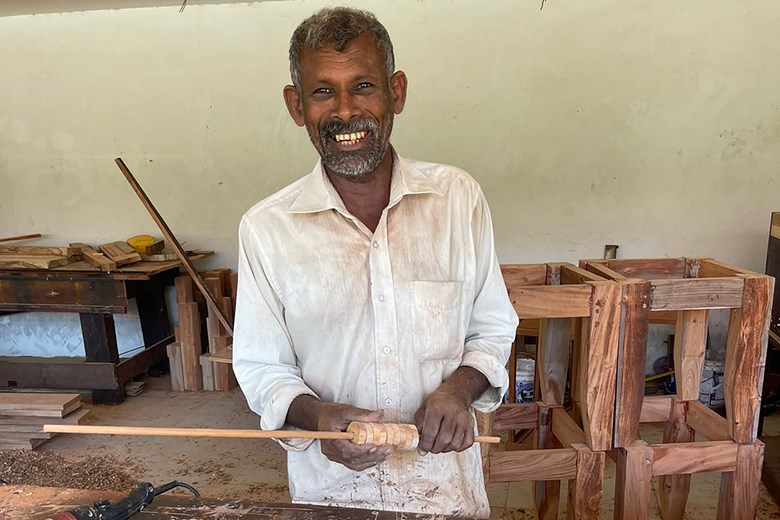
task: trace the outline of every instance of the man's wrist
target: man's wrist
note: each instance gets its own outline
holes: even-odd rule
[[[318,430],[319,419],[322,402],[314,396],[309,394],[301,394],[294,399],[290,405],[286,419],[287,424],[306,430],[313,431]]]
[[[470,408],[474,401],[476,401],[490,386],[488,379],[478,370],[468,366],[460,366],[436,391],[444,392],[461,402],[466,409]]]

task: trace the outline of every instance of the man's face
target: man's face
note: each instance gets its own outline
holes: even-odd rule
[[[405,100],[406,80],[402,72],[397,72],[389,81],[385,73],[383,57],[371,36],[361,35],[350,42],[342,53],[331,47],[316,49],[304,49],[301,55],[300,92],[291,86],[285,87],[285,99],[291,114],[299,126],[305,125],[312,142],[322,158],[323,164],[329,172],[356,181],[367,180],[380,164],[388,149],[394,114],[401,112]]]

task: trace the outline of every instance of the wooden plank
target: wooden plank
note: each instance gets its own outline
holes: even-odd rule
[[[687,421],[697,434],[699,434],[711,441],[731,440],[731,428],[728,420],[698,401],[690,401],[688,404]]]
[[[96,389],[117,388],[115,365],[111,363],[85,362],[83,358],[47,358],[43,361],[40,357],[0,357],[0,387],[71,389],[75,388],[84,389]]]
[[[117,270],[117,264],[112,260],[103,254],[84,243],[76,242],[69,245],[78,250],[81,258],[92,266],[97,268],[105,272]]]
[[[529,286],[540,286],[545,284],[547,273],[547,269],[545,264],[502,264],[500,267],[505,284],[510,293],[517,288]]]
[[[494,452],[489,455],[491,482],[537,481],[546,480],[568,480],[576,477],[576,468],[577,456],[574,449],[559,449],[498,452]]]
[[[580,399],[583,415],[583,428],[588,440],[588,446],[597,451],[609,450],[612,445],[615,397],[616,375],[619,336],[621,287],[616,282],[593,283],[593,309],[590,324],[588,350],[582,353],[580,364]]]
[[[207,272],[204,276],[203,283],[213,297],[213,299],[217,306],[216,310],[209,307],[207,318],[207,332],[209,338],[220,336],[224,334],[226,330],[224,326],[220,322],[219,316],[223,316],[229,325],[231,323],[222,311],[224,293],[221,279],[217,276],[208,276]],[[210,352],[215,352],[217,349],[210,343]]]
[[[230,346],[212,353],[210,353],[210,357],[211,361],[217,363],[232,364],[232,357],[233,355],[232,346]]]
[[[197,302],[178,303],[179,319],[179,324],[181,340],[181,356],[183,380],[185,390],[192,391],[200,390],[202,386],[201,370],[199,364],[199,358],[202,353],[201,348],[201,338],[200,319]]]
[[[235,308],[237,296],[238,282],[238,272],[230,272],[230,295],[232,299],[233,307],[233,316],[235,316]]]
[[[178,257],[175,252],[168,252],[162,251],[162,252],[151,254],[142,253],[140,256],[142,261],[151,262],[161,262],[176,261]]]
[[[709,441],[701,442],[658,444],[651,445],[654,453],[653,476],[681,477],[688,476],[693,473],[734,471],[736,463],[738,444],[731,441]],[[662,503],[665,495],[669,501],[668,487],[659,483],[659,499]],[[683,511],[687,497],[687,489],[684,496],[685,501],[681,500]]]
[[[0,246],[0,254],[42,255],[49,255],[71,257],[71,260],[76,259],[72,257],[78,256],[79,252],[78,248],[70,247],[44,246]]]
[[[582,430],[574,421],[562,407],[556,407],[552,409],[552,431],[560,444],[565,448],[577,444],[586,444],[586,439],[585,435]]]
[[[652,310],[674,310],[736,308],[742,306],[743,292],[743,282],[741,278],[735,277],[733,278],[708,278],[669,280],[655,280],[651,282],[652,288],[652,295],[651,304]]]
[[[564,285],[577,284],[582,284],[591,281],[605,281],[607,279],[596,274],[570,264],[562,264],[560,267],[560,284]]]
[[[715,457],[715,461],[722,461],[718,456],[724,454],[720,445],[714,454],[706,451],[704,443],[692,443],[695,439],[695,433],[686,422],[687,416],[687,403],[673,397],[669,420],[665,425],[663,440],[663,450],[656,451],[654,445],[654,457],[653,474],[662,476],[658,482],[658,497],[662,518],[683,518],[690,488],[690,473],[699,472],[706,465],[707,457]],[[686,448],[674,448],[677,443],[685,444]]]
[[[609,268],[605,263],[607,261],[597,260],[580,260],[580,267],[606,280],[621,281],[627,281],[629,278],[620,273]]]
[[[573,418],[578,424],[582,424],[581,388],[582,366],[582,354],[588,352],[589,348],[590,318],[577,318],[573,319],[574,327],[574,346],[572,350],[571,376],[570,379],[570,398],[572,405],[571,413]]]
[[[761,475],[764,453],[764,445],[760,440],[752,444],[738,445],[734,473],[722,473],[717,516],[717,520],[752,520],[756,517],[756,513],[760,489]]]
[[[669,420],[670,416],[672,401],[672,396],[648,396],[643,399],[640,415],[640,422],[644,423],[651,422],[664,422]]]
[[[193,286],[191,277],[188,275],[182,275],[176,277],[174,281],[175,286],[176,298],[176,303],[186,303],[195,301],[193,294]]]
[[[685,275],[686,263],[684,258],[651,258],[649,259],[630,259],[608,260],[602,261],[607,267],[629,278],[640,278],[653,280],[665,278],[684,278]]]
[[[222,362],[214,363],[213,370],[214,384],[215,391],[229,391],[237,386],[237,382],[231,366],[233,365]],[[212,343],[216,350],[211,354],[227,349],[229,345],[230,338],[224,336],[212,337]]]
[[[141,261],[140,255],[128,243],[121,241],[117,241],[109,243],[103,244],[98,247],[100,251],[113,261],[119,266]]]
[[[203,390],[210,391],[214,391],[214,379],[213,370],[214,364],[210,358],[211,354],[207,353],[208,354],[203,354],[199,357],[199,361],[201,368]]]
[[[538,407],[538,403],[517,403],[513,404],[503,404],[496,410],[493,425],[494,430],[499,431],[504,431],[520,429],[535,429],[537,425]]]
[[[66,406],[61,410],[36,409],[30,410],[17,409],[13,410],[6,410],[0,411],[0,416],[9,417],[47,417],[62,418],[81,407],[81,401],[76,401]]]
[[[639,437],[638,429],[644,400],[648,326],[650,291],[650,283],[645,281],[628,281],[622,284],[623,300],[620,320],[619,351],[617,365],[614,446],[619,447],[631,446]]]
[[[184,391],[184,377],[181,356],[181,343],[174,342],[167,345],[167,352],[169,363],[171,378],[171,391]]]
[[[677,396],[683,401],[698,401],[701,389],[701,381],[707,338],[708,313],[706,309],[679,311],[675,334],[673,350]]]
[[[639,440],[632,445],[617,449],[614,515],[615,520],[647,520],[650,506],[650,498],[652,493],[653,463],[654,458],[653,449],[643,441]]]
[[[520,318],[562,318],[590,316],[590,308],[591,288],[587,285],[566,285],[562,286],[535,286],[521,287],[509,292],[510,299],[516,312]]]
[[[724,380],[724,394],[727,412],[732,424],[732,438],[742,444],[751,444],[756,440],[761,400],[770,315],[770,304],[774,287],[774,278],[762,276],[744,278],[743,308],[732,310],[728,328]]]
[[[40,238],[43,236],[39,233],[30,234],[22,235],[7,237],[0,238],[0,243],[14,241],[32,239],[36,238]]]
[[[478,435],[492,435],[493,431],[493,423],[494,413],[484,413],[477,410],[475,413]],[[490,448],[490,443],[480,443],[480,454],[482,465],[484,483],[487,484],[490,482],[489,460]]]
[[[8,254],[0,254],[0,269],[50,269],[63,266],[71,263],[71,260],[67,257],[59,255],[31,255],[7,253]]]
[[[577,454],[576,477],[568,481],[567,520],[599,520],[601,511],[601,502],[603,491],[605,453],[593,451],[583,444],[574,445]]]
[[[28,425],[32,427],[40,427],[45,424],[79,424],[84,417],[91,411],[83,406],[61,418],[42,416],[0,416],[0,425],[3,427],[11,427],[23,425]]]
[[[709,258],[700,259],[699,277],[703,278],[724,277],[730,277],[743,275],[750,276],[761,276],[761,273],[758,273],[744,269],[722,262]]]
[[[547,405],[563,405],[569,362],[570,340],[570,319],[565,318],[557,319],[541,319],[539,342],[537,349],[536,369],[537,375],[537,382],[540,386],[542,399]]]
[[[18,410],[46,410],[61,411],[76,402],[80,402],[81,397],[80,394],[66,394],[34,393],[11,392],[9,393],[0,393],[0,412]]]
[[[532,484],[536,519],[541,520],[557,520],[558,514],[561,482],[557,480],[534,480]],[[538,452],[560,447],[552,431],[552,407],[545,405],[540,405],[539,410],[537,427],[535,433],[535,446]]]
[[[165,247],[165,243],[163,239],[158,239],[153,242],[147,245],[143,246],[143,255],[155,255],[163,252]],[[175,257],[172,259],[174,260],[177,258]]]

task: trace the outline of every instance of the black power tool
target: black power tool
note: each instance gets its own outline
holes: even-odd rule
[[[176,481],[169,483],[156,488],[150,483],[144,482],[127,497],[112,504],[108,501],[95,502],[92,506],[84,506],[55,515],[52,520],[126,520],[142,510],[152,502],[155,497],[177,487],[183,487],[192,492],[194,496],[201,497],[195,488],[188,484]]]

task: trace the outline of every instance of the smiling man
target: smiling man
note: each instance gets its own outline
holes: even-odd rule
[[[292,83],[284,88],[284,101],[295,124],[305,127],[321,159],[310,174],[252,207],[242,218],[239,233],[239,282],[232,364],[251,409],[260,414],[262,429],[296,428],[343,432],[351,421],[416,424],[421,433],[418,451],[401,451],[389,445],[360,445],[345,441],[281,441],[288,452],[289,484],[293,502],[488,518],[489,510],[475,435],[474,410],[493,411],[509,385],[505,365],[517,324],[496,259],[489,210],[479,186],[468,174],[454,167],[410,160],[399,156],[390,144],[394,116],[403,112],[407,89],[406,74],[395,70],[392,44],[385,28],[368,12],[347,8],[330,8],[317,12],[299,25],[292,37],[289,54]]]

